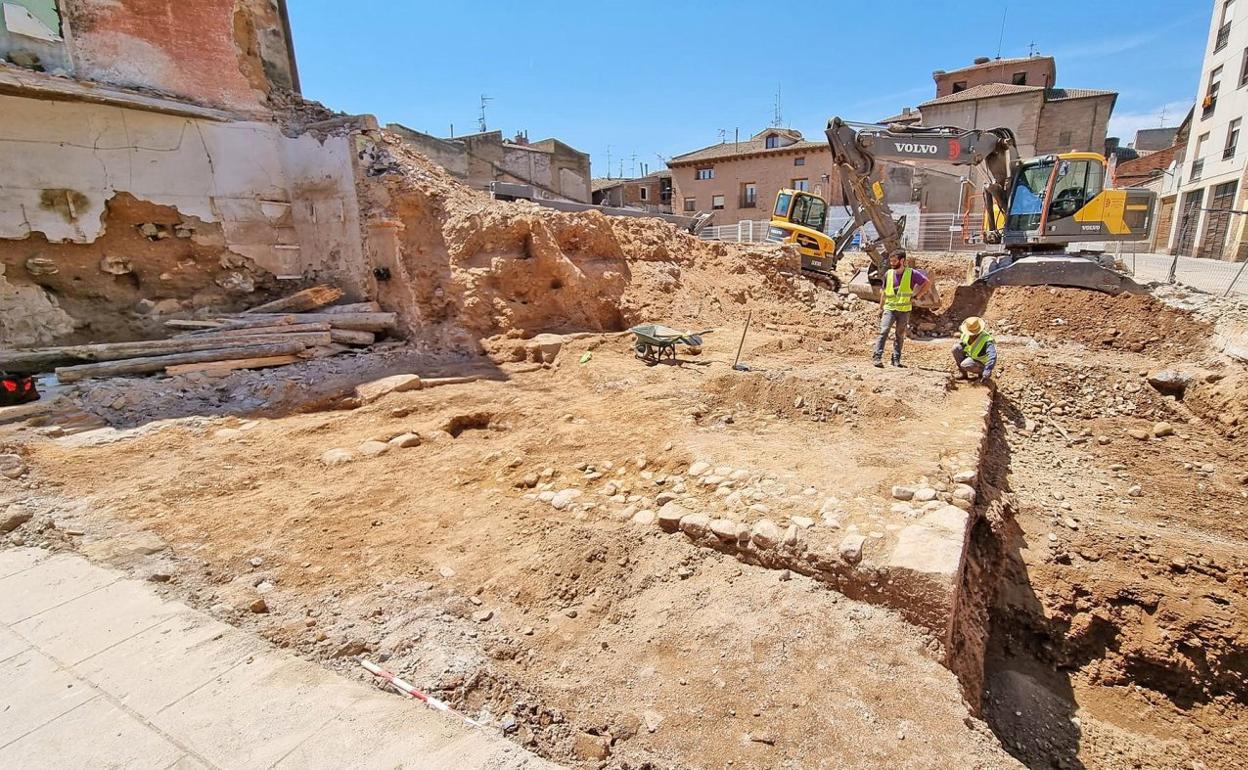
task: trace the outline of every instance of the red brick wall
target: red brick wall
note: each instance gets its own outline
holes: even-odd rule
[[[149,88],[215,106],[254,109],[270,88],[264,65],[267,57],[271,69],[281,69],[285,51],[284,34],[269,2],[262,0],[244,0],[236,4],[233,0],[107,0],[79,0],[66,4],[66,14],[75,52],[76,77],[122,86]]]

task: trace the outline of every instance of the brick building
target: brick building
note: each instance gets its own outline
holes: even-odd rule
[[[1025,86],[1052,87],[1056,82],[1055,60],[1048,56],[1030,56],[1022,58],[1000,59],[978,58],[971,66],[952,71],[938,70],[932,73],[936,86],[936,99],[941,98],[989,84],[1007,84]]]
[[[785,188],[808,190],[835,204],[841,200],[839,175],[832,162],[830,148],[820,133],[819,141],[807,141],[798,130],[786,128],[768,128],[741,142],[724,142],[674,157],[668,161],[673,183],[673,207],[679,213],[711,212],[714,225],[730,224],[745,220],[768,220],[777,192]],[[908,202],[912,200],[912,171],[907,166],[884,166],[884,184],[889,202]]]

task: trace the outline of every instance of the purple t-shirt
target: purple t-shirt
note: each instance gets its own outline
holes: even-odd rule
[[[914,291],[923,286],[928,280],[924,273],[917,269],[911,268],[911,286]],[[894,285],[900,285],[900,276],[898,276]],[[892,269],[888,269],[889,274],[896,271]],[[884,280],[887,286],[887,273]]]

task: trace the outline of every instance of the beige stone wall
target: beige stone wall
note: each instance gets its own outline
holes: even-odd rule
[[[1040,116],[1035,144],[1035,155],[1073,151],[1084,151],[1104,153],[1107,126],[1114,101],[1114,96],[1101,96],[1044,103]],[[1068,143],[1062,141],[1067,133],[1071,139]]]

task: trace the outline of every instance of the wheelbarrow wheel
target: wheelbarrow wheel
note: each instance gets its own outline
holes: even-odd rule
[[[635,354],[638,358],[642,358],[643,360],[651,358],[653,354],[651,346],[647,343],[641,342],[640,341],[635,343],[634,350],[635,350]]]

